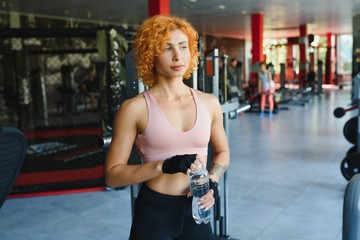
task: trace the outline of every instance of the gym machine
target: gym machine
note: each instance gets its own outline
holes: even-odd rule
[[[318,69],[317,80],[318,78],[317,83],[317,89],[316,94],[321,94],[323,93],[322,88],[322,82],[323,72],[322,71],[323,67],[323,62],[320,60],[318,60]]]
[[[354,147],[355,153],[349,153],[347,157],[343,160],[344,164],[348,166],[347,169],[349,174],[350,180],[346,188],[344,199],[343,212],[343,219],[342,240],[356,240],[360,239],[360,207],[359,209],[360,201],[360,178],[359,174],[360,164],[360,132],[358,127],[359,125],[360,117],[359,116],[360,112],[358,112],[357,117],[352,118],[354,123],[352,131],[357,141]],[[359,35],[354,35],[353,73],[352,90],[352,94],[351,98],[352,102],[355,106],[348,109],[335,110],[333,115],[341,117],[348,111],[355,110],[359,105],[360,101],[359,94],[360,86],[358,83],[360,76],[358,73],[360,69],[359,61],[356,61],[359,55],[360,44]],[[356,16],[354,18],[355,21]]]
[[[219,56],[219,49],[215,49],[207,54],[205,58],[206,62],[204,65],[205,67],[205,72],[204,91],[213,94],[218,97],[218,98],[221,103],[221,105],[223,116],[224,127],[227,137],[229,136],[229,120],[237,117],[238,113],[246,111],[250,109],[250,105],[240,106],[239,101],[231,102],[227,101],[227,81],[226,70],[224,71],[222,92],[220,91],[219,76],[219,61],[222,57],[224,69],[227,69],[227,56]],[[219,199],[214,208],[214,217],[213,226],[214,234],[217,239],[234,239],[229,236],[228,231],[228,198],[227,173],[226,171],[223,177],[219,184]],[[209,146],[209,158],[212,158],[211,146]],[[208,160],[208,169],[211,162]]]
[[[311,90],[310,88],[301,89],[301,88],[297,89],[293,89],[289,88],[286,87],[285,70],[285,64],[281,63],[283,64],[280,64],[280,86],[281,98],[280,103],[285,103],[293,105],[304,106],[310,101],[307,97]]]
[[[134,97],[146,89],[143,83],[137,79],[136,74],[135,62],[133,50],[130,50],[125,57],[126,78],[125,97],[128,99]],[[134,216],[134,207],[135,201],[138,195],[138,193],[141,187],[141,184],[130,185],[130,189],[131,209],[132,219]],[[136,145],[134,144],[127,164],[142,164],[143,162],[141,157],[138,152]],[[109,146],[111,142],[112,138],[111,132],[112,128],[109,127],[110,132],[102,137],[99,141],[100,146],[102,146],[105,152]],[[114,190],[119,190],[124,188],[117,188]],[[107,189],[112,190],[111,187]],[[111,107],[108,109],[112,109]]]
[[[351,179],[347,185],[345,192],[344,198],[343,209],[343,219],[342,240],[356,240],[360,239],[360,211],[359,207],[360,201],[360,175],[356,173]]]
[[[358,99],[358,104],[354,105],[351,107],[346,109],[339,107],[334,110],[333,113],[336,118],[340,118],[344,116],[347,112],[352,111],[358,109],[358,113],[357,116],[350,118],[345,124],[343,128],[343,132],[345,139],[351,143],[355,145],[349,149],[345,157],[342,161],[340,166],[341,172],[345,179],[349,180],[356,174],[360,173],[360,132],[359,128],[360,114],[360,99]]]
[[[351,99],[352,103],[356,102],[359,97],[360,78],[360,73],[359,73],[353,77],[352,80],[352,84]]]
[[[3,72],[6,77],[2,94],[6,103],[1,120],[5,123],[16,126],[24,131],[29,141],[29,148],[26,154],[26,159],[20,172],[18,180],[12,189],[12,194],[22,194],[68,190],[77,188],[100,187],[104,186],[103,179],[103,150],[98,147],[97,140],[103,132],[101,128],[102,108],[93,112],[78,112],[78,107],[84,103],[79,101],[80,84],[85,67],[96,61],[96,66],[102,67],[109,62],[107,57],[103,62],[98,62],[98,49],[95,44],[100,31],[109,32],[110,28],[83,29],[79,28],[65,29],[52,29],[25,28],[21,29],[0,29],[0,38],[6,42],[14,38],[20,38],[19,45],[11,45],[1,50]],[[104,82],[104,89],[113,82]],[[98,71],[99,76],[106,71]],[[99,47],[108,46],[100,43]],[[114,80],[109,78],[101,78],[105,80]],[[105,93],[100,95],[106,99]],[[27,180],[31,179],[40,179],[35,181]],[[70,171],[75,174],[66,174]],[[107,101],[99,101],[103,104]],[[23,178],[25,174],[29,178]],[[108,94],[114,96],[113,92]]]
[[[316,85],[316,91],[313,89],[311,90],[317,94],[321,94],[322,92],[322,82],[323,72],[322,74],[323,63],[320,59],[318,62],[318,69]],[[286,64],[282,63],[280,65],[280,90],[287,90],[286,86],[286,80],[285,65]],[[314,87],[315,89],[315,86],[313,86]]]

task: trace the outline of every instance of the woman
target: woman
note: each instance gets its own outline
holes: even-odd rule
[[[268,96],[269,106],[269,117],[272,117],[273,113],[274,105],[273,95],[275,91],[275,83],[272,79],[272,75],[270,71],[267,70],[265,62],[261,62],[260,65],[260,70],[258,74],[258,91],[261,96],[260,103],[260,117],[264,116],[265,105],[266,101],[266,96]]]
[[[188,78],[198,62],[197,39],[197,33],[189,23],[177,17],[155,16],[143,22],[140,27],[134,42],[135,57],[137,64],[138,76],[149,89],[135,97],[124,102],[114,117],[113,126],[113,137],[107,153],[105,168],[106,183],[112,187],[117,187],[135,184],[143,183],[134,206],[134,217],[131,229],[130,239],[207,239],[214,239],[210,224],[196,224],[192,218],[191,209],[192,198],[189,193],[189,176],[185,174],[195,170],[200,161],[204,167],[207,163],[207,147],[210,139],[213,149],[214,155],[209,173],[211,189],[199,202],[200,206],[208,209],[212,207],[215,201],[214,192],[217,183],[228,167],[229,161],[229,150],[223,126],[221,107],[216,97],[191,89],[182,80]],[[126,165],[134,142],[135,142],[145,164],[137,165]]]

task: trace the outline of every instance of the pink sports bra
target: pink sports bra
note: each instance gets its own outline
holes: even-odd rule
[[[190,154],[208,155],[208,145],[210,137],[211,123],[210,115],[206,107],[197,96],[196,90],[190,88],[193,97],[196,105],[197,114],[195,124],[190,130],[183,132],[173,127],[167,119],[159,106],[148,90],[144,91],[143,94],[147,104],[148,114],[148,120],[146,128],[143,133],[137,135],[136,142],[138,148],[143,158],[144,163],[162,160],[175,155]]]

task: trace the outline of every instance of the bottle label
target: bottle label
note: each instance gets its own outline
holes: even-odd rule
[[[209,190],[209,183],[208,181],[200,185],[196,183],[198,182],[190,182],[190,190],[193,196],[197,197],[201,197],[206,194]]]

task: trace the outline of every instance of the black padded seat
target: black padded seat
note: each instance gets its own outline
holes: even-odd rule
[[[27,140],[24,134],[19,129],[12,127],[2,127],[0,130],[0,208],[1,208],[10,192],[23,163],[26,154],[27,144]]]

